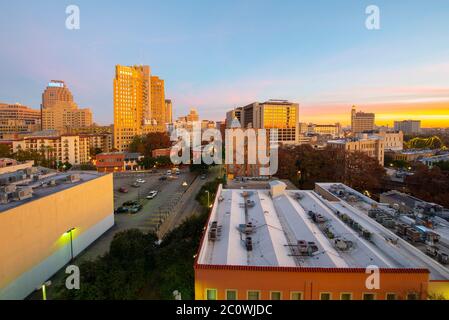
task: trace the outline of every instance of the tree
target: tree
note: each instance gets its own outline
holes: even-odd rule
[[[152,151],[156,149],[167,148],[171,146],[170,138],[167,133],[159,132],[149,133],[145,135],[141,136],[135,136],[130,144],[129,149],[130,152],[137,152],[147,157],[152,157]]]
[[[385,174],[384,168],[378,163],[377,159],[370,157],[362,152],[349,152],[342,150],[331,148],[326,148],[323,150],[315,149],[309,145],[300,145],[292,147],[281,147],[279,151],[279,166],[277,175],[281,178],[289,179],[299,187],[306,189],[313,189],[316,182],[342,182],[362,192],[366,190],[372,193],[377,191],[381,185],[381,180]]]
[[[435,166],[430,169],[424,164],[419,163],[415,166],[414,174],[406,177],[405,182],[408,191],[414,196],[423,200],[436,203],[449,208],[449,172],[441,170],[438,166]]]
[[[0,157],[3,158],[10,158],[12,155],[11,149],[9,145],[5,144],[0,144]]]
[[[95,157],[98,154],[102,153],[102,149],[97,147],[94,148],[93,146],[89,151],[90,151],[90,155],[91,157]]]

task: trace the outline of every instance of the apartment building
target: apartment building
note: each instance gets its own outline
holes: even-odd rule
[[[62,163],[68,162],[72,165],[78,165],[90,162],[90,144],[88,136],[72,135],[61,135],[59,136],[30,136],[17,140],[12,141],[12,150],[14,153],[20,150],[25,151],[31,151],[43,153],[47,159],[53,159],[55,162]]]

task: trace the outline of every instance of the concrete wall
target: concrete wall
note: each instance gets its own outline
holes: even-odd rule
[[[65,233],[69,229],[76,228],[72,231],[74,255],[78,254],[114,224],[113,203],[113,186],[112,173],[94,179],[14,208],[0,213],[0,299],[23,299],[71,260],[70,235]]]

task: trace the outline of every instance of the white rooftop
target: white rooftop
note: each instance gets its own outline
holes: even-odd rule
[[[250,190],[222,189],[220,186],[211,214],[203,242],[199,251],[198,264],[213,265],[303,267],[344,268],[365,268],[371,265],[375,265],[381,268],[428,268],[435,279],[449,279],[449,271],[443,267],[435,266],[433,261],[407,242],[397,241],[397,236],[344,201],[328,201],[313,191],[287,190],[273,199],[269,190]],[[362,236],[341,219],[342,214],[350,217],[369,233],[370,237]],[[317,249],[307,254],[300,253],[298,243],[308,243],[313,242]],[[343,250],[337,247],[336,238],[352,245]],[[247,250],[246,237],[251,237],[252,250]],[[320,222],[316,222],[311,218],[310,211],[321,218]],[[248,231],[247,225],[252,224],[252,231]]]

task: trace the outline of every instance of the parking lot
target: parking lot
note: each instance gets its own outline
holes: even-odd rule
[[[173,177],[162,181],[158,179],[165,174],[166,170],[162,170],[152,173],[148,172],[130,173],[118,173],[114,174],[114,208],[116,209],[121,206],[124,202],[135,200],[142,204],[142,208],[138,213],[134,214],[129,213],[115,214],[115,225],[81,254],[76,260],[93,259],[107,252],[111,241],[116,233],[128,229],[137,228],[144,232],[155,231],[160,224],[172,213],[176,205],[181,199],[184,193],[186,193],[185,197],[192,197],[192,201],[197,193],[190,194],[189,189],[197,175],[190,173],[188,169],[182,169],[179,175],[172,175]],[[146,197],[152,189],[158,191],[157,196],[153,199],[146,199]],[[143,179],[145,183],[140,183],[138,188],[132,186],[138,179]],[[123,187],[127,189],[128,193],[123,193],[118,190]]]

